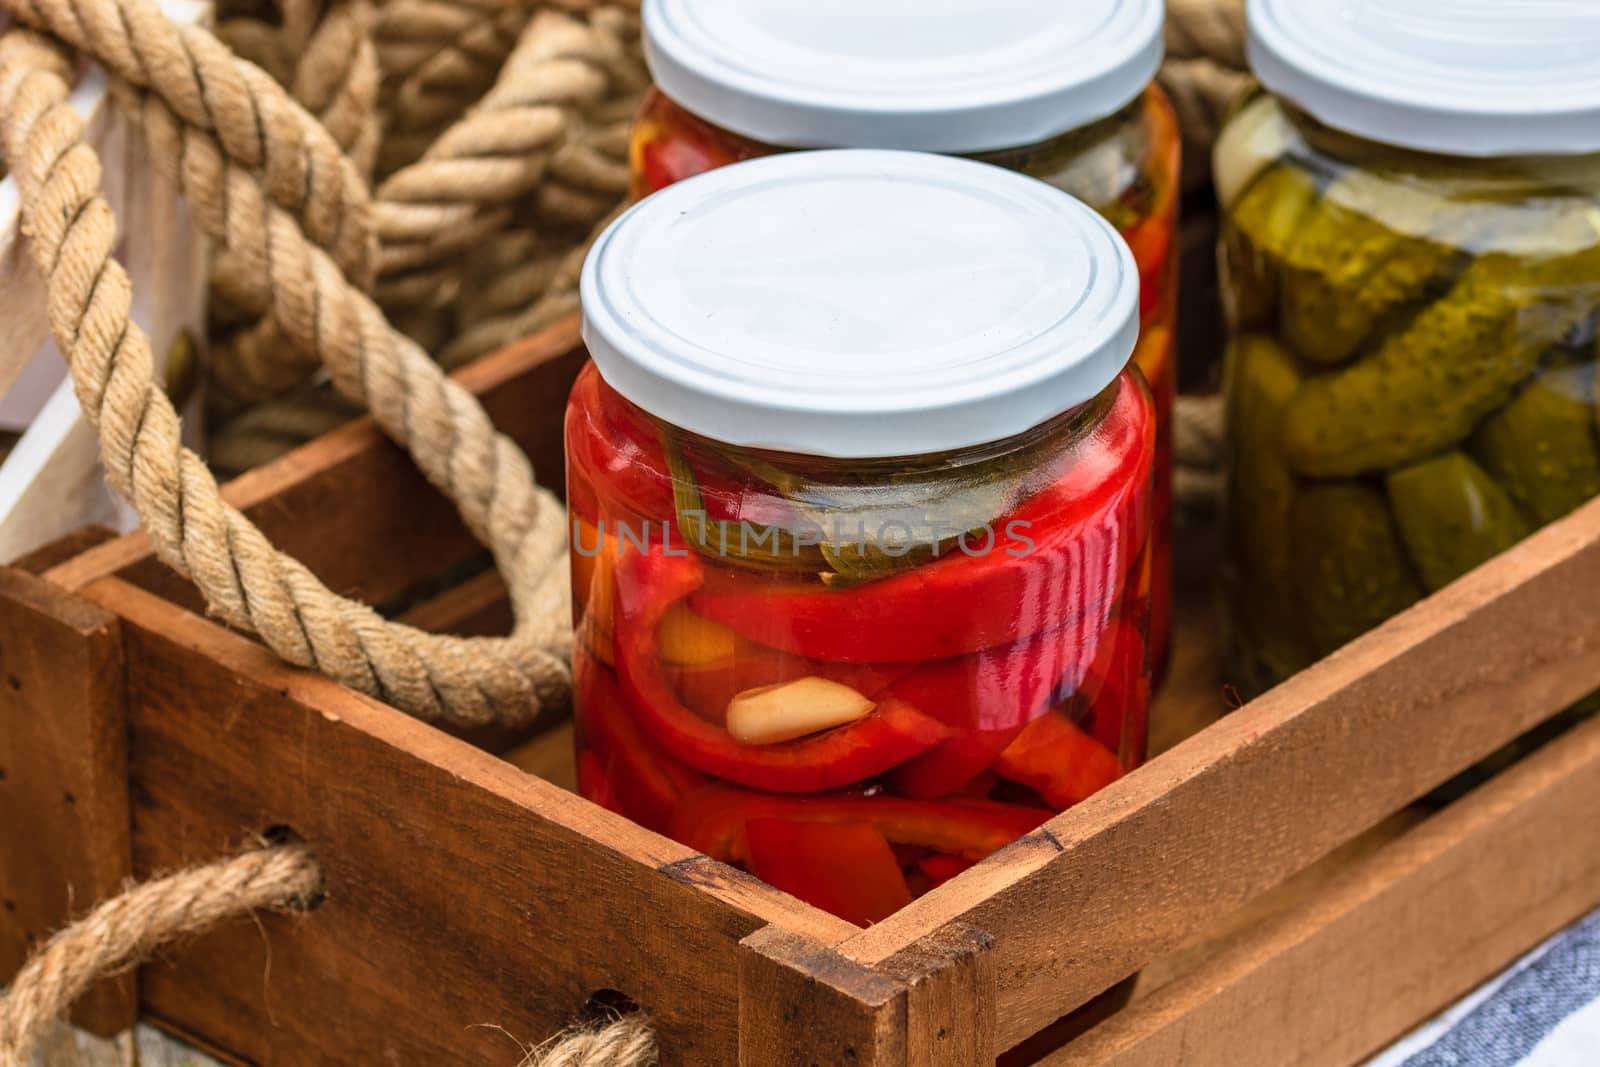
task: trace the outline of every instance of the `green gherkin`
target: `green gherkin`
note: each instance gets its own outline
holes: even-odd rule
[[[1439,222],[1436,201],[1398,183],[1384,181],[1362,172],[1353,172],[1337,180],[1308,212],[1287,261],[1282,281],[1281,318],[1284,337],[1297,354],[1317,364],[1339,364],[1352,357],[1384,318],[1401,310],[1456,274],[1466,257],[1427,235]]]
[[[1388,494],[1404,543],[1423,580],[1430,590],[1437,590],[1514,545],[1530,532],[1530,527],[1506,491],[1466,454],[1456,451],[1392,472],[1387,479]]]
[[[1291,354],[1273,339],[1259,335],[1242,335],[1234,340],[1225,356],[1228,446],[1231,457],[1227,490],[1227,524],[1231,558],[1240,565],[1230,576],[1231,594],[1236,601],[1233,616],[1270,677],[1285,677],[1308,665],[1314,658],[1306,647],[1293,597],[1293,546],[1289,522],[1295,487],[1294,478],[1276,448],[1278,421],[1302,381]]]
[[[1364,358],[1340,371],[1309,380],[1291,403],[1283,426],[1282,447],[1293,470],[1309,477],[1346,477],[1390,469],[1453,447],[1466,438],[1481,419],[1506,403],[1537,367],[1541,353],[1556,344],[1591,311],[1600,293],[1600,252],[1600,248],[1580,254],[1530,262],[1495,254],[1476,259],[1448,294],[1419,312],[1405,329],[1391,335]]]
[[[1593,421],[1596,364],[1588,362],[1555,366],[1540,373],[1520,394],[1481,424],[1470,439],[1469,450],[1528,516],[1541,525],[1557,520],[1600,493],[1600,450]]]
[[[1290,527],[1293,541],[1295,585],[1315,655],[1324,656],[1418,601],[1424,592],[1402,545],[1383,493],[1365,483],[1336,483],[1302,487],[1291,506]]]
[[[1278,300],[1278,276],[1298,236],[1302,219],[1318,197],[1318,185],[1310,175],[1293,165],[1280,163],[1263,172],[1243,193],[1230,213],[1221,247],[1221,264],[1228,315],[1235,330],[1271,325]]]

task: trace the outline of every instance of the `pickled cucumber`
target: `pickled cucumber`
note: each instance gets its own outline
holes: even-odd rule
[[[1530,527],[1504,488],[1466,454],[1456,451],[1395,471],[1387,477],[1387,491],[1400,532],[1412,560],[1430,591],[1440,588],[1515,544],[1530,532]]]
[[[1593,423],[1595,363],[1559,365],[1545,370],[1509,403],[1482,423],[1469,441],[1469,450],[1528,516],[1541,525],[1557,520],[1600,493],[1600,452]]]
[[[1393,314],[1449,280],[1466,257],[1425,235],[1438,221],[1434,200],[1391,182],[1377,182],[1372,176],[1357,171],[1336,181],[1306,215],[1282,277],[1282,327],[1285,338],[1300,356],[1320,364],[1340,364],[1352,356],[1385,316]],[[1388,192],[1390,201],[1382,206],[1383,222],[1374,216],[1381,209],[1373,202]]]
[[[1278,276],[1296,240],[1302,219],[1318,197],[1316,180],[1296,166],[1281,163],[1264,172],[1238,200],[1223,235],[1221,260],[1228,317],[1235,330],[1271,324],[1278,299]]]
[[[1364,483],[1338,483],[1302,487],[1291,506],[1290,526],[1294,549],[1295,590],[1299,595],[1303,618],[1316,655],[1327,654],[1413,604],[1424,592],[1402,545],[1383,493]]]
[[[1600,251],[1530,263],[1495,255],[1475,260],[1448,295],[1420,311],[1407,328],[1388,337],[1368,356],[1338,372],[1309,380],[1290,404],[1283,427],[1282,448],[1296,473],[1313,477],[1342,477],[1386,470],[1452,447],[1464,440],[1480,420],[1507,402],[1538,365],[1539,357],[1587,316],[1597,295],[1592,286],[1600,277]]]
[[[1227,517],[1231,559],[1241,561],[1244,570],[1231,576],[1236,619],[1269,673],[1276,678],[1297,672],[1314,658],[1305,646],[1293,600],[1293,550],[1288,520],[1296,483],[1276,448],[1278,419],[1302,381],[1290,353],[1270,337],[1243,334],[1230,345],[1225,360],[1230,481],[1227,486]]]

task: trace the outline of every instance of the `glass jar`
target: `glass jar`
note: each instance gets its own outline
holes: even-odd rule
[[[1229,432],[1226,587],[1238,684],[1252,691],[1268,688],[1600,493],[1600,439],[1596,436],[1595,381],[1600,295],[1600,8],[1441,5],[1428,0],[1392,0],[1381,9],[1353,0],[1253,0],[1250,9],[1252,60],[1267,86],[1237,109],[1218,142],[1214,169],[1226,216],[1220,254],[1232,339],[1225,370]]]
[[[800,148],[891,148],[964,155],[1038,178],[1082,200],[1113,222],[1131,247],[1140,268],[1142,341],[1135,357],[1154,395],[1158,413],[1157,530],[1152,636],[1155,663],[1164,665],[1170,628],[1172,495],[1170,422],[1177,382],[1175,334],[1178,212],[1181,140],[1171,102],[1152,80],[1162,58],[1164,9],[1160,0],[1009,0],[1003,13],[986,3],[930,5],[887,0],[798,8],[782,0],[646,0],[642,8],[648,56],[658,84],[648,93],[633,130],[629,154],[636,199],[714,167]]]
[[[1077,201],[1036,182],[963,160],[901,152],[831,151],[773,157],[686,181],[635,206],[597,241],[582,275],[585,337],[593,359],[574,387],[566,422],[574,600],[579,789],[586,797],[854,922],[872,923],[1117,778],[1145,756],[1154,411],[1131,355],[1138,330],[1136,265],[1111,226]]]

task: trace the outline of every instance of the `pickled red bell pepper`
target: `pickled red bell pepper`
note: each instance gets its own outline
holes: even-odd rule
[[[579,722],[586,745],[585,755],[592,755],[601,778],[598,793],[583,789],[584,795],[601,802],[597,797],[608,794],[614,803],[601,803],[650,829],[665,833],[672,809],[683,795],[705,783],[705,776],[674,758],[643,733],[632,719],[624,697],[611,673],[581,647],[574,654],[574,677],[583,694]]]
[[[843,589],[763,584],[741,592],[724,585],[694,594],[691,608],[762,644],[804,656],[846,662],[895,662],[946,658],[1009,644],[1049,627],[1071,628],[1091,619],[1097,631],[1149,529],[1148,485],[1153,459],[1154,423],[1149,397],[1135,381],[1125,376],[1102,426],[1062,477],[1023,503],[997,530],[1021,524],[1034,548],[1019,556],[1000,546],[973,556],[956,551],[934,562],[886,578]],[[1111,566],[1089,569],[1083,562],[1104,560]]]
[[[1093,667],[1083,689],[1092,709],[1091,731],[1096,740],[1131,763],[1143,762],[1145,751],[1149,677],[1145,670],[1146,646],[1138,627],[1128,619],[1118,619],[1107,642],[1112,651],[1105,664]]]
[[[1108,624],[1102,620],[1099,626],[1088,625],[1040,632],[1005,646],[923,664],[894,683],[890,692],[945,724],[969,732],[1020,728],[1070,693],[1077,691],[1103,643]]]
[[[1030,723],[1000,755],[993,766],[1002,777],[1031,788],[1050,804],[1062,810],[1073,806],[1122,776],[1124,768],[1116,755],[1078,727],[1064,714],[1053,710]]]
[[[884,835],[868,823],[825,823],[766,818],[749,819],[745,827],[751,872],[771,885],[846,920],[863,926],[880,921],[911,902],[912,897],[899,863]]]
[[[916,799],[930,799],[954,793],[983,773],[1029,722],[1082,687],[1094,660],[1101,658],[1114,631],[1108,627],[1090,636],[1088,626],[1038,634],[1004,647],[923,665],[895,683],[889,691],[952,728],[956,734],[932,750],[914,758],[892,772],[891,782],[898,791]]]
[[[862,720],[809,737],[765,746],[747,746],[682,704],[664,672],[656,646],[657,627],[668,611],[703,583],[704,565],[693,555],[667,555],[660,545],[645,553],[625,551],[617,561],[615,588],[615,651],[621,688],[637,721],[656,742],[678,759],[702,771],[735,782],[783,792],[807,792],[838,788],[882,773],[937,744],[949,734],[945,727],[902,701],[885,698]]]
[[[933,885],[937,886],[972,867],[974,862],[963,857],[938,854],[933,854],[918,860],[916,865],[922,873],[929,878]]]
[[[832,824],[867,823],[895,845],[915,845],[977,861],[1038,828],[1056,813],[1045,809],[978,799],[949,799],[937,802],[911,800],[886,794],[870,795],[860,791],[843,791],[811,796],[786,796],[740,789],[713,783],[686,795],[674,810],[670,836],[722,862],[743,863],[751,859],[746,827],[750,820],[767,818]]]
[[[984,774],[1021,731],[1021,726],[997,730],[967,732],[950,738],[929,751],[913,758],[890,772],[889,782],[899,792],[912,799],[929,800],[956,794]]]
[[[579,793],[597,805],[615,813],[627,816],[602,764],[592,751],[585,750],[578,753],[576,759],[576,779]]]

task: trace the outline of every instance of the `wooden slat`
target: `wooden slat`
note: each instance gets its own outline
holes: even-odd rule
[[[452,507],[422,477],[405,454],[385,438],[370,420],[361,418],[227,484],[223,495],[258,524],[275,546],[307,565],[334,589],[379,604],[483,550],[462,527]],[[567,392],[585,358],[573,318],[466,367],[454,377],[480,398],[491,417],[527,451],[541,482],[559,493],[564,486],[562,422]],[[112,574],[187,606],[199,605],[193,587],[156,560],[143,533],[132,533],[50,571],[49,577],[66,588],[77,589]]]
[[[140,972],[142,1005],[153,1015],[249,1062],[482,1064],[506,1059],[506,1038],[483,1024],[500,1026],[521,1039],[542,1038],[562,1026],[597,989],[621,989],[650,1011],[671,1062],[732,1062],[736,1045],[738,940],[774,921],[818,940],[838,942],[854,928],[330,681],[283,667],[268,651],[125,582],[106,578],[84,592],[121,617],[127,645],[136,872],[141,875],[209,859],[270,826],[288,826],[312,845],[325,869],[327,901],[310,916],[263,918],[266,937],[248,921],[200,938]]]
[[[739,1067],[819,1067],[824,1064],[866,1067],[904,1067],[906,1039],[905,987],[901,983],[848,959],[813,939],[774,926],[746,937],[739,960]]]
[[[877,1067],[992,1067],[993,1020],[996,991],[988,936],[962,927],[942,931],[875,968],[867,968],[814,939],[773,925],[746,937],[740,959],[740,1067],[816,1067],[823,1064]]]
[[[1600,673],[1600,503],[1596,501],[1195,737],[841,947],[847,955],[871,966],[951,922],[973,926],[993,934],[1000,996],[997,1048],[1006,1049],[1173,947],[1213,916],[1230,911],[1317,859],[1594,688]]]
[[[906,1045],[904,1062],[910,1067],[992,1067],[996,1000],[997,994],[991,939],[983,932],[957,926],[940,930],[878,966],[878,971],[901,982],[906,988]]]
[[[1340,875],[1296,907],[1253,930],[1237,943],[1040,1063],[1053,1067],[1158,1067],[1180,1062],[1189,1067],[1234,1067],[1242,1062],[1335,1067],[1356,1063],[1477,986],[1544,939],[1600,904],[1600,750],[1600,720],[1580,727]]]
[[[70,919],[119,891],[132,871],[121,633],[117,619],[106,611],[19,569],[0,569],[0,986],[21,964],[29,949]],[[99,984],[77,1003],[73,1019],[100,1034],[115,1033],[133,1022],[137,997],[130,975]]]

